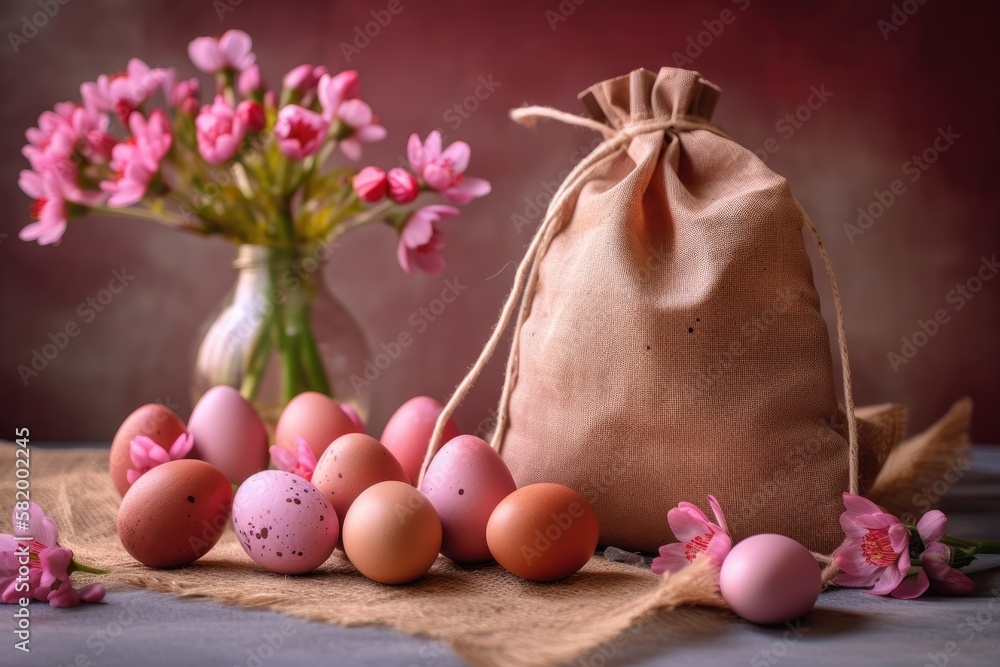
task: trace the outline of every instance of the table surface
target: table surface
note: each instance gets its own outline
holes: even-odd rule
[[[15,650],[13,606],[0,604],[0,665],[90,665],[163,667],[208,665],[256,667],[277,667],[319,664],[358,667],[451,667],[465,664],[448,645],[379,627],[341,627],[295,619],[280,613],[223,605],[207,599],[182,598],[135,588],[111,590],[105,602],[62,611],[37,602],[31,606],[31,654]],[[972,597],[927,596],[913,602],[874,597],[857,590],[835,590],[823,594],[815,610],[790,627],[766,628],[746,623],[725,614],[699,612],[703,619],[699,631],[671,635],[669,619],[651,619],[622,640],[571,663],[575,665],[633,665],[637,667],[668,665],[897,665],[965,666],[998,664],[1000,645],[1000,556],[986,556],[968,570],[978,584]],[[1000,447],[976,447],[972,469],[945,494],[940,506],[949,516],[949,533],[976,539],[1000,536]]]

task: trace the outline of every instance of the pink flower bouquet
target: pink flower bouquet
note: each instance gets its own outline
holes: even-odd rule
[[[21,230],[19,238],[45,245],[59,243],[71,222],[92,214],[148,219],[196,234],[222,236],[235,243],[277,247],[297,256],[350,230],[374,222],[386,222],[398,232],[397,258],[406,273],[417,269],[434,274],[444,271],[442,221],[458,214],[458,207],[490,192],[489,182],[466,175],[471,149],[462,141],[443,147],[439,132],[431,132],[423,142],[415,133],[406,144],[409,164],[388,170],[327,165],[338,152],[350,161],[360,161],[365,143],[383,140],[387,133],[370,106],[361,99],[361,81],[356,70],[330,74],[324,66],[299,65],[286,74],[277,90],[265,87],[248,34],[230,29],[221,38],[199,37],[187,49],[193,65],[214,78],[211,92],[205,96],[198,78],[180,80],[174,68],[153,68],[134,58],[124,71],[80,85],[81,101],[64,102],[41,114],[37,127],[29,129],[23,153],[31,166],[20,174],[19,185],[34,201],[30,208],[33,221]],[[285,400],[306,389],[330,393],[309,331],[303,337],[273,336],[282,356]],[[274,331],[298,330],[309,315],[275,309]],[[250,369],[243,387],[256,388],[260,380]]]

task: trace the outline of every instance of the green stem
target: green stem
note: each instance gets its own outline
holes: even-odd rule
[[[71,561],[69,571],[73,572],[77,571],[94,574],[106,574],[110,572],[110,570],[106,570],[85,565],[78,562],[75,559]]]
[[[295,314],[300,330],[300,351],[302,355],[302,362],[310,389],[327,395],[331,394],[329,383],[324,368],[323,362],[318,350],[311,328],[309,309],[309,303],[297,305]]]
[[[102,206],[91,206],[91,210],[96,213],[118,217],[135,218],[153,221],[170,226],[191,231],[199,231],[198,227],[189,223],[179,216],[171,212],[158,212],[136,207],[114,208]]]
[[[946,535],[940,541],[947,545],[961,548],[970,555],[977,554],[1000,554],[1000,541],[983,541],[969,540]]]
[[[243,397],[251,401],[256,397],[268,365],[270,353],[273,348],[273,312],[268,316],[261,326],[260,331],[249,356],[246,373],[241,384],[240,392]]]

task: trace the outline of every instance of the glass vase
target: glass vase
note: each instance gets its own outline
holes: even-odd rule
[[[317,248],[252,245],[240,245],[234,265],[237,272],[235,285],[206,325],[197,353],[192,384],[194,402],[211,387],[222,384],[234,386],[256,407],[266,423],[273,427],[285,405],[297,394],[307,391],[317,391],[331,396],[336,402],[350,404],[363,419],[367,419],[370,397],[365,391],[366,383],[355,382],[357,377],[362,377],[369,352],[365,336],[355,319],[328,290],[323,279],[323,253]]]

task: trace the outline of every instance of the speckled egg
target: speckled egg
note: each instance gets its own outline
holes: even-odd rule
[[[493,559],[486,538],[487,525],[493,511],[502,500],[516,490],[515,481],[499,454],[485,441],[473,435],[461,435],[444,445],[434,457],[420,486],[420,491],[431,501],[441,520],[443,531],[441,553],[452,560],[462,563],[476,563]]]
[[[278,470],[266,470],[255,474],[240,485],[233,502],[233,525],[240,543],[253,561],[270,572],[293,575],[311,572],[325,562],[336,546],[340,531],[338,516],[323,494],[307,480],[292,473]]]
[[[128,489],[120,505],[117,520],[119,538],[126,551],[139,562],[151,567],[166,568],[187,565],[199,559],[217,543],[228,523],[232,501],[232,487],[225,475],[212,465],[200,460],[182,459],[158,465],[144,474]]]
[[[322,492],[341,518],[345,517],[351,505],[362,492],[375,484],[385,481],[410,481],[398,462],[387,449],[371,436],[357,433],[342,436],[331,443],[318,462],[313,473],[312,482]]]
[[[136,436],[146,436],[168,451],[177,438],[186,432],[185,425],[177,415],[164,405],[156,403],[152,403],[140,407],[130,414],[120,426],[111,444],[109,463],[110,474],[119,493],[124,496],[129,487],[127,472],[132,466],[130,455],[130,443]]]

